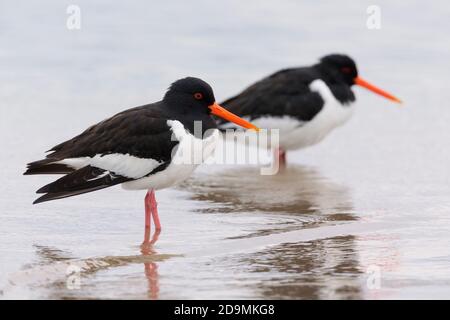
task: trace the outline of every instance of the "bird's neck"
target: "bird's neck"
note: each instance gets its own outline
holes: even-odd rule
[[[217,125],[210,115],[204,115],[201,117],[193,115],[191,117],[187,117],[180,121],[188,132],[193,135],[197,138],[202,139],[210,133],[213,129],[217,129]]]
[[[172,120],[176,120],[180,121],[188,132],[196,137],[196,138],[203,139],[208,130],[210,131],[217,128],[217,124],[211,116],[210,114],[200,111],[196,111],[191,108],[180,109],[178,105],[178,107],[173,107],[170,113]]]
[[[330,89],[334,97],[343,105],[348,105],[355,101],[355,97],[350,85],[348,84],[339,77],[336,72],[334,72],[327,67],[319,64],[313,66],[316,70],[320,79],[323,80]]]

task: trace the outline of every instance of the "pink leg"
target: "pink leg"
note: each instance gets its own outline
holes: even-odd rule
[[[281,168],[285,168],[286,166],[286,151],[280,148],[276,148],[278,149],[275,149],[275,153],[274,158],[275,156],[275,161],[278,161],[279,163],[279,167]]]
[[[147,192],[144,202],[145,204],[145,225],[144,240],[143,244],[148,243],[150,242],[151,226],[151,208],[149,204],[150,198],[151,197],[149,192]]]
[[[158,239],[159,235],[161,231],[161,225],[157,209],[157,203],[155,198],[155,194],[153,189],[149,189],[145,197],[145,229],[143,246],[148,246],[154,244]],[[155,226],[155,232],[153,236],[152,240],[150,240],[151,230],[151,222],[152,216]]]
[[[150,193],[150,200],[149,205],[151,209],[153,219],[155,226],[156,233],[157,232],[161,230],[161,225],[159,217],[157,208],[157,204],[154,190],[152,189]]]

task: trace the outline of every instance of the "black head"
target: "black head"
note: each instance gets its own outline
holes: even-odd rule
[[[171,84],[171,85],[164,97],[164,101],[168,102],[175,107],[192,112],[210,113],[211,111],[209,107],[215,103],[215,99],[213,91],[210,85],[201,79],[193,77],[188,77],[178,80]]]
[[[256,126],[237,116],[228,111],[216,103],[213,91],[210,85],[200,79],[192,77],[187,77],[176,81],[171,85],[164,97],[163,100],[168,107],[176,111],[175,114],[184,116],[180,119],[188,125],[192,127],[192,121],[203,121],[210,122],[211,126],[215,128],[216,124],[211,115],[219,117],[245,128],[259,130]],[[187,129],[192,129],[191,127]]]
[[[331,54],[324,57],[320,59],[319,65],[330,75],[337,80],[341,80],[350,85],[355,84],[354,80],[358,75],[357,67],[353,59],[346,55],[338,54]]]

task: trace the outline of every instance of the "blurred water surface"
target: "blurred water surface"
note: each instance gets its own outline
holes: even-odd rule
[[[378,0],[382,16],[381,30],[366,29],[368,1],[315,1],[310,3],[293,1],[229,1],[221,3],[206,1],[137,2],[79,1],[82,17],[81,30],[69,31],[66,27],[68,1],[52,2],[3,1],[0,5],[0,141],[1,145],[0,224],[0,298],[128,298],[147,299],[189,298],[373,298],[448,298],[450,294],[450,117],[448,79],[450,48],[449,23],[450,6],[444,1],[399,3]],[[80,132],[91,124],[124,109],[160,99],[167,86],[175,79],[189,75],[202,77],[213,85],[219,102],[263,76],[285,67],[312,63],[329,52],[345,52],[356,58],[362,76],[401,97],[405,102],[403,108],[356,87],[358,101],[354,118],[316,147],[288,154],[289,169],[276,176],[260,176],[255,166],[204,166],[179,187],[158,192],[159,209],[164,229],[152,251],[140,252],[143,229],[143,192],[126,192],[116,188],[32,207],[34,191],[52,177],[22,177],[25,163],[42,157],[44,150]],[[69,290],[67,272],[74,265],[81,269],[81,287]]]

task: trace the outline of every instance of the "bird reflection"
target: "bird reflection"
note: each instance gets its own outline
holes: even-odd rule
[[[349,235],[304,242],[283,244],[240,258],[238,263],[247,266],[250,273],[258,273],[263,280],[255,284],[256,291],[266,299],[284,299],[288,298],[305,299],[362,299],[361,279],[365,276],[361,269],[358,256],[354,249],[356,237]]]
[[[257,167],[247,167],[210,174],[199,174],[185,182],[182,186],[192,192],[192,198],[196,200],[214,202],[222,205],[211,209],[201,209],[205,212],[239,212],[260,211],[272,213],[296,214],[310,214],[319,213],[323,215],[333,214],[335,220],[352,220],[356,219],[351,213],[352,205],[346,188],[331,182],[319,174],[318,170],[308,167],[292,165],[275,175],[260,175]]]
[[[144,262],[144,273],[147,280],[148,288],[147,293],[147,297],[152,300],[155,300],[159,298],[159,280],[158,267],[155,262]],[[141,246],[141,253],[143,257],[155,255],[157,253],[154,249],[154,245],[157,241],[159,237],[161,230],[156,230],[150,242],[145,243],[145,241]]]
[[[266,225],[261,229],[242,236],[247,237],[259,236],[293,230],[308,227],[316,227],[326,223],[333,223],[352,221],[356,220],[357,216],[353,214],[353,209],[347,188],[336,184],[321,176],[318,171],[312,168],[297,165],[288,167],[276,175],[268,176],[259,174],[259,169],[254,167],[246,167],[205,174],[199,174],[184,183],[181,187],[191,192],[191,199],[215,203],[198,210],[203,213],[232,213],[267,214],[280,217],[275,224]]]
[[[213,174],[199,174],[187,181],[184,185],[192,194],[193,199],[210,202],[217,205],[200,211],[204,213],[231,213],[272,215],[281,221],[297,217],[302,219],[309,218],[310,223],[296,223],[293,228],[300,230],[313,227],[318,229],[322,226],[350,222],[357,220],[349,193],[346,187],[331,182],[314,169],[309,167],[291,165],[273,176],[260,176],[258,168],[246,167]],[[254,291],[262,298],[282,299],[353,298],[361,298],[361,278],[363,274],[355,247],[356,238],[352,236],[327,237],[325,232],[324,237],[311,241],[279,244],[251,254],[241,255],[223,260],[224,268],[231,263],[230,267],[247,269]],[[288,224],[282,224],[275,228],[264,225],[265,230],[257,230],[250,236],[264,236],[268,234],[290,231]]]
[[[168,255],[158,255],[154,248],[154,244],[158,239],[160,232],[154,232],[152,239],[147,243],[140,246],[140,255],[128,256],[108,256],[95,258],[81,259],[74,258],[68,253],[53,247],[34,245],[38,259],[35,265],[42,266],[48,266],[49,271],[54,269],[50,268],[52,264],[64,262],[67,266],[76,265],[80,267],[82,276],[88,276],[107,269],[121,267],[133,264],[144,264],[144,276],[146,279],[146,298],[154,300],[159,298],[159,291],[160,293],[158,266],[157,261],[161,261],[171,256]],[[65,286],[65,273],[61,273],[61,279],[53,283],[45,283],[46,288],[51,289],[48,296],[52,299],[86,299],[91,298],[89,295],[89,277],[83,277],[82,286],[76,290],[71,290]],[[95,286],[97,289],[103,285],[107,287],[106,291],[111,294],[115,294],[116,290],[113,290],[109,287],[114,283],[108,282],[106,283],[96,282]],[[138,287],[142,282],[141,277],[137,282]],[[28,268],[32,269],[34,265],[29,265]]]

